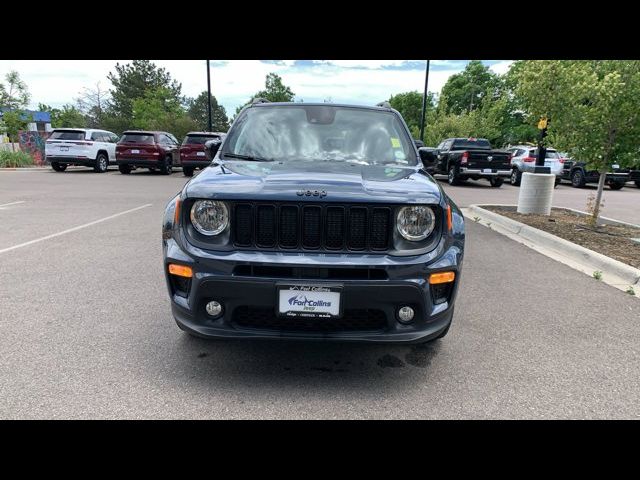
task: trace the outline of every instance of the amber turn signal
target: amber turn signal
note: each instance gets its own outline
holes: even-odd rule
[[[187,266],[174,264],[169,264],[169,273],[175,275],[183,277],[191,278],[193,275],[192,268]]]
[[[452,217],[451,206],[449,205],[447,205],[447,227],[449,232],[451,232],[453,227],[452,226]]]
[[[433,284],[437,284],[448,283],[453,282],[455,278],[455,272],[442,272],[431,274],[429,278],[429,283],[433,285]]]

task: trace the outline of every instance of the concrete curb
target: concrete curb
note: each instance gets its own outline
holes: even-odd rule
[[[49,168],[45,167],[2,167],[1,169],[0,167],[0,171],[39,171],[46,170]]]
[[[478,217],[493,224],[498,225],[514,236],[519,237],[544,250],[551,250],[583,266],[593,268],[592,272],[600,269],[604,274],[611,274],[630,286],[640,287],[640,270],[606,256],[543,231],[485,209],[480,205],[472,205],[467,208],[469,218]],[[621,288],[617,282],[612,285]],[[613,221],[619,224],[624,222]]]

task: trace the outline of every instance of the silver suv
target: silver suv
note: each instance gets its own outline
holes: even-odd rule
[[[518,186],[520,185],[522,173],[527,172],[533,173],[535,168],[538,152],[536,147],[531,145],[517,145],[509,148],[508,151],[512,154],[511,161],[512,173],[510,179],[511,185]],[[560,183],[563,170],[563,166],[564,160],[555,149],[550,148],[546,149],[545,166],[550,168],[550,173],[556,174],[555,187]]]

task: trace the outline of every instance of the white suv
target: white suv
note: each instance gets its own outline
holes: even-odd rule
[[[94,171],[101,173],[106,172],[110,163],[116,164],[115,149],[118,138],[116,134],[105,130],[73,128],[55,128],[46,141],[45,150],[46,161],[51,164],[52,168],[56,171],[62,172],[70,165],[93,167]]]

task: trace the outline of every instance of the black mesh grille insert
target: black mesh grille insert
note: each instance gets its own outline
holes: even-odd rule
[[[363,207],[352,207],[350,210],[350,218],[348,236],[348,248],[355,250],[362,250],[366,247],[367,219],[367,209]]]
[[[395,222],[393,217],[394,207],[387,205],[359,205],[307,202],[292,203],[266,202],[244,202],[236,202],[233,207],[232,237],[235,245],[239,247],[271,249],[347,251],[372,251],[377,252],[388,251],[392,246],[392,233]]]
[[[340,249],[343,247],[344,237],[344,228],[345,212],[343,207],[327,207],[326,212],[326,247],[330,249]]]
[[[276,234],[276,226],[275,207],[271,205],[263,205],[258,206],[257,219],[257,245],[264,247],[271,247],[275,246]]]
[[[295,206],[282,206],[280,210],[280,245],[285,248],[294,248],[298,246],[298,208]]]
[[[253,232],[252,205],[240,204],[235,207],[235,241],[237,245],[248,246],[252,243]]]
[[[303,230],[302,243],[305,248],[317,248],[320,246],[321,236],[321,208],[316,206],[305,206],[303,209]]]
[[[284,331],[328,332],[351,331],[379,331],[387,328],[387,320],[386,315],[382,310],[360,309],[346,309],[340,319],[316,319],[298,318],[278,317],[272,307],[238,306],[233,313],[233,321],[236,326],[247,328]]]
[[[383,250],[387,249],[389,236],[390,210],[387,208],[373,208],[370,231],[370,247],[374,250]]]

